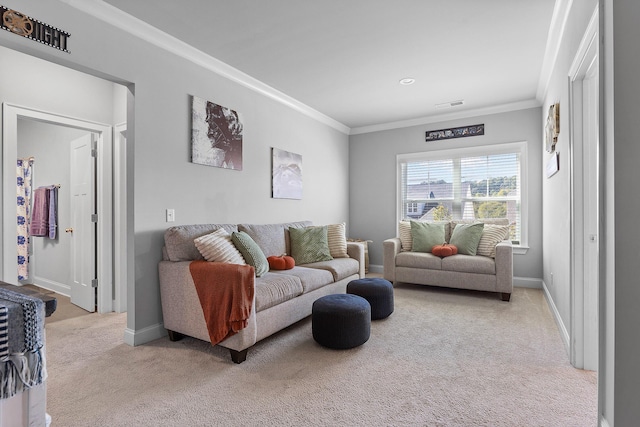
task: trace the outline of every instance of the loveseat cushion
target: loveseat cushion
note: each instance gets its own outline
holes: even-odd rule
[[[329,261],[325,261],[307,264],[304,265],[305,267],[326,270],[332,273],[334,281],[338,281],[355,274],[359,274],[359,263],[355,259],[349,258],[336,258]]]
[[[402,252],[396,255],[396,267],[404,267],[424,269],[440,270],[442,262],[441,258],[430,253],[416,252]]]
[[[238,229],[235,224],[197,224],[195,225],[185,225],[169,227],[165,232],[164,236],[166,253],[169,261],[183,261],[200,260],[204,259],[196,247],[194,241],[197,238],[210,233],[220,228],[224,229],[230,234]]]
[[[412,252],[432,252],[432,248],[436,245],[440,245],[445,243],[445,232],[444,225],[426,222],[411,221]]]
[[[442,259],[441,268],[442,270],[451,271],[482,274],[490,274],[492,275],[496,274],[495,262],[492,258],[481,256],[474,256],[458,254],[453,256],[447,257]]]
[[[459,254],[476,255],[479,242],[481,238],[484,226],[484,223],[477,222],[479,223],[465,224],[459,224],[454,229],[450,241],[451,244],[457,246]]]
[[[330,271],[319,269],[297,266],[292,269],[284,271],[271,271],[270,274],[279,275],[295,276],[300,280],[304,293],[307,293],[331,283],[333,283],[333,276]]]
[[[260,277],[255,279],[255,291],[256,313],[301,295],[303,291],[302,283],[298,277],[282,274],[267,273]]]
[[[306,227],[313,224],[309,221],[301,221],[297,222],[272,224],[238,224],[238,230],[246,232],[258,245],[266,257],[273,256],[277,256],[285,254],[290,254],[290,247],[289,228],[297,228]]]

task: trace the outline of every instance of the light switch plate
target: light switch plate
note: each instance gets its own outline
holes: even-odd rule
[[[173,209],[167,209],[166,212],[166,222],[174,222],[175,220],[175,210]]]

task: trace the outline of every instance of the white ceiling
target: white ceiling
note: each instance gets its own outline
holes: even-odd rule
[[[454,111],[459,112],[527,102],[535,103],[555,0],[267,0],[186,0],[104,0],[109,4],[235,68],[352,129],[428,117]],[[447,110],[436,109],[434,105],[462,99],[466,102],[463,106]],[[404,77],[416,78],[416,84],[404,87],[397,82]]]

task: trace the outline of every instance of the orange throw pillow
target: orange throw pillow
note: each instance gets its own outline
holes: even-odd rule
[[[295,266],[295,262],[293,257],[285,255],[280,256],[270,256],[266,258],[269,264],[269,268],[273,270],[287,270],[291,269]]]
[[[447,244],[446,243],[441,245],[436,245],[432,247],[432,254],[443,258],[449,256],[454,255],[458,253],[458,249],[455,245]]]

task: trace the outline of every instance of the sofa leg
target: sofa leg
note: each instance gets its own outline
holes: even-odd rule
[[[180,333],[171,330],[167,330],[170,341],[178,341],[185,337],[184,336],[184,335]]]
[[[501,297],[502,301],[510,302],[511,293],[501,293]]]
[[[231,358],[234,363],[239,364],[245,361],[247,356],[248,350],[248,348],[240,351],[237,351],[232,349],[228,349],[230,350]]]

